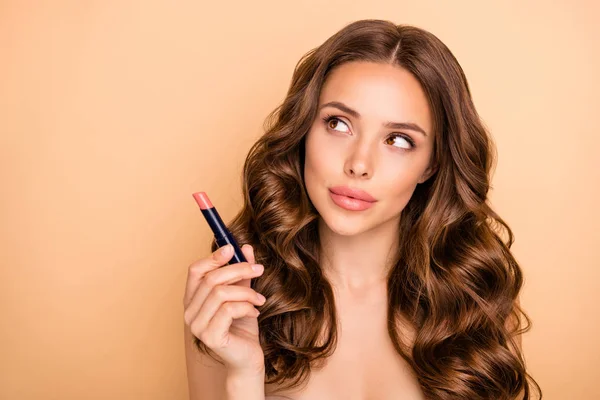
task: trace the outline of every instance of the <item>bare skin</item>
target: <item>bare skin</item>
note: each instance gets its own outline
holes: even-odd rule
[[[292,399],[296,400],[341,399],[356,400],[379,399],[383,400],[392,399],[420,400],[424,398],[413,372],[403,359],[396,353],[388,334],[386,324],[386,296],[384,287],[374,287],[357,297],[336,293],[337,309],[339,314],[341,331],[336,350],[321,369],[312,371],[309,381],[302,387],[291,390],[277,392],[275,385],[265,385],[266,400]]]
[[[277,386],[266,385],[267,400],[286,398],[295,400],[336,399],[400,399],[415,400],[424,398],[413,371],[394,349],[387,330],[387,306],[386,273],[390,265],[392,251],[398,244],[400,214],[418,184],[429,178],[434,171],[430,163],[433,146],[430,111],[426,98],[417,80],[408,72],[396,66],[371,63],[348,63],[334,70],[322,89],[319,103],[320,109],[306,141],[305,181],[310,198],[320,214],[320,232],[324,272],[334,287],[336,306],[340,323],[338,345],[335,352],[321,369],[312,371],[309,381],[301,388],[277,392]],[[377,200],[374,206],[365,211],[350,211],[335,204],[330,197],[329,187],[346,186],[367,191]],[[427,134],[408,129],[393,129],[382,126],[388,121],[415,123]],[[358,112],[359,117],[333,106],[320,107],[332,101],[338,102]],[[411,327],[398,323],[402,334],[412,337]],[[329,122],[322,120],[328,115],[340,118]],[[413,140],[413,148],[406,136]]]
[[[258,367],[259,353],[256,318],[253,308],[257,295],[248,287],[249,265],[228,268],[244,279],[244,290],[223,288],[234,281],[217,268],[227,260],[217,258],[200,260],[190,270],[186,301],[186,355],[191,399],[274,399],[286,398],[294,400],[337,399],[351,400],[386,399],[416,400],[424,398],[413,372],[395,350],[387,331],[387,307],[386,276],[394,249],[398,247],[400,215],[417,185],[428,179],[436,170],[430,165],[433,146],[431,115],[424,92],[415,77],[397,65],[354,62],[341,65],[332,71],[321,92],[318,113],[306,138],[305,182],[308,195],[320,215],[319,224],[323,272],[334,287],[335,302],[339,320],[338,343],[335,352],[321,368],[312,370],[310,378],[303,387],[284,392],[274,385],[264,386],[264,372]],[[343,186],[366,191],[376,200],[370,208],[362,211],[350,211],[334,202],[329,188]],[[225,358],[228,369],[215,364],[205,357],[198,357],[191,343],[192,334],[207,340],[212,348]],[[411,327],[401,323],[399,332],[411,339]],[[384,126],[389,122],[415,124],[411,126]],[[244,248],[252,264],[251,250]],[[207,323],[217,316],[220,323]],[[235,328],[226,333],[228,324]]]
[[[285,391],[276,385],[264,385],[264,371],[259,369],[249,374],[235,374],[203,357],[198,358],[190,340],[192,333],[186,327],[186,354],[190,387],[190,399],[326,400],[384,400],[391,399],[420,400],[424,397],[413,371],[394,349],[387,330],[387,307],[386,274],[392,262],[393,250],[398,247],[400,214],[410,199],[417,185],[427,180],[436,171],[431,162],[434,144],[430,111],[424,92],[415,77],[397,65],[351,62],[340,66],[332,71],[321,92],[318,112],[306,140],[306,156],[304,170],[306,189],[320,216],[319,225],[323,271],[334,289],[335,303],[339,323],[337,346],[333,355],[319,368],[313,368],[308,380],[303,386]],[[361,211],[349,211],[332,200],[330,187],[345,186],[366,191],[376,200],[372,207]],[[253,318],[251,304],[256,301],[254,292],[247,290],[234,298],[233,294],[221,297],[224,302],[247,302],[238,314]],[[413,343],[414,329],[405,321],[396,321],[399,333],[405,337],[408,344]],[[385,127],[388,121],[416,124],[423,132],[407,127]],[[257,350],[256,323],[252,318],[252,339],[243,344]],[[199,260],[200,270],[210,270],[205,265],[225,263],[226,259],[215,261]],[[242,361],[231,357],[231,365],[251,365],[254,357]],[[190,277],[190,286],[196,285],[201,274]],[[237,273],[240,279],[247,277],[243,265]],[[244,247],[247,258],[253,262],[251,249]],[[232,355],[245,354],[239,349],[230,349]],[[201,333],[203,325],[195,322],[196,332]],[[203,320],[201,311],[195,319],[190,316],[190,321]],[[520,335],[516,344],[521,347]],[[218,286],[220,280],[211,279]],[[508,320],[509,326],[516,321]]]

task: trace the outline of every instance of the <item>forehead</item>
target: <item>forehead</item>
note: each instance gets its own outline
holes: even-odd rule
[[[410,72],[396,65],[367,62],[351,62],[340,65],[331,71],[322,88],[319,100],[319,105],[332,101],[339,101],[360,113],[362,119],[398,122],[415,122],[424,128],[427,132],[431,132],[431,117],[428,101],[420,84]]]

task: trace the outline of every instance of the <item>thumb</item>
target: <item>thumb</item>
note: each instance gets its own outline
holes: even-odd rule
[[[244,244],[241,248],[243,254],[248,262],[248,263],[253,264],[255,263],[254,251],[252,246],[248,244]],[[236,285],[250,287],[251,285],[251,279],[243,279],[236,283]]]

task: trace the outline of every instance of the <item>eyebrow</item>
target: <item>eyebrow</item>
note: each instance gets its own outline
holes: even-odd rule
[[[387,128],[398,129],[407,129],[422,133],[425,137],[427,134],[418,124],[407,122],[387,122],[382,125]],[[336,101],[332,101],[322,105],[319,109],[320,110],[325,107],[333,107],[338,109],[351,115],[355,118],[360,119],[360,114],[355,110],[354,110],[343,103]]]

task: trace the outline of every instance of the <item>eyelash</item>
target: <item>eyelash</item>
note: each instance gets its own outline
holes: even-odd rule
[[[391,138],[398,137],[400,137],[404,139],[410,144],[412,150],[413,149],[417,146],[416,145],[413,139],[406,135],[404,135],[392,133],[385,139],[387,140]],[[324,122],[326,127],[328,128],[328,124],[333,120],[337,120],[347,125],[345,122],[338,117],[333,115],[326,115],[322,118]],[[405,150],[407,149],[402,149]]]

